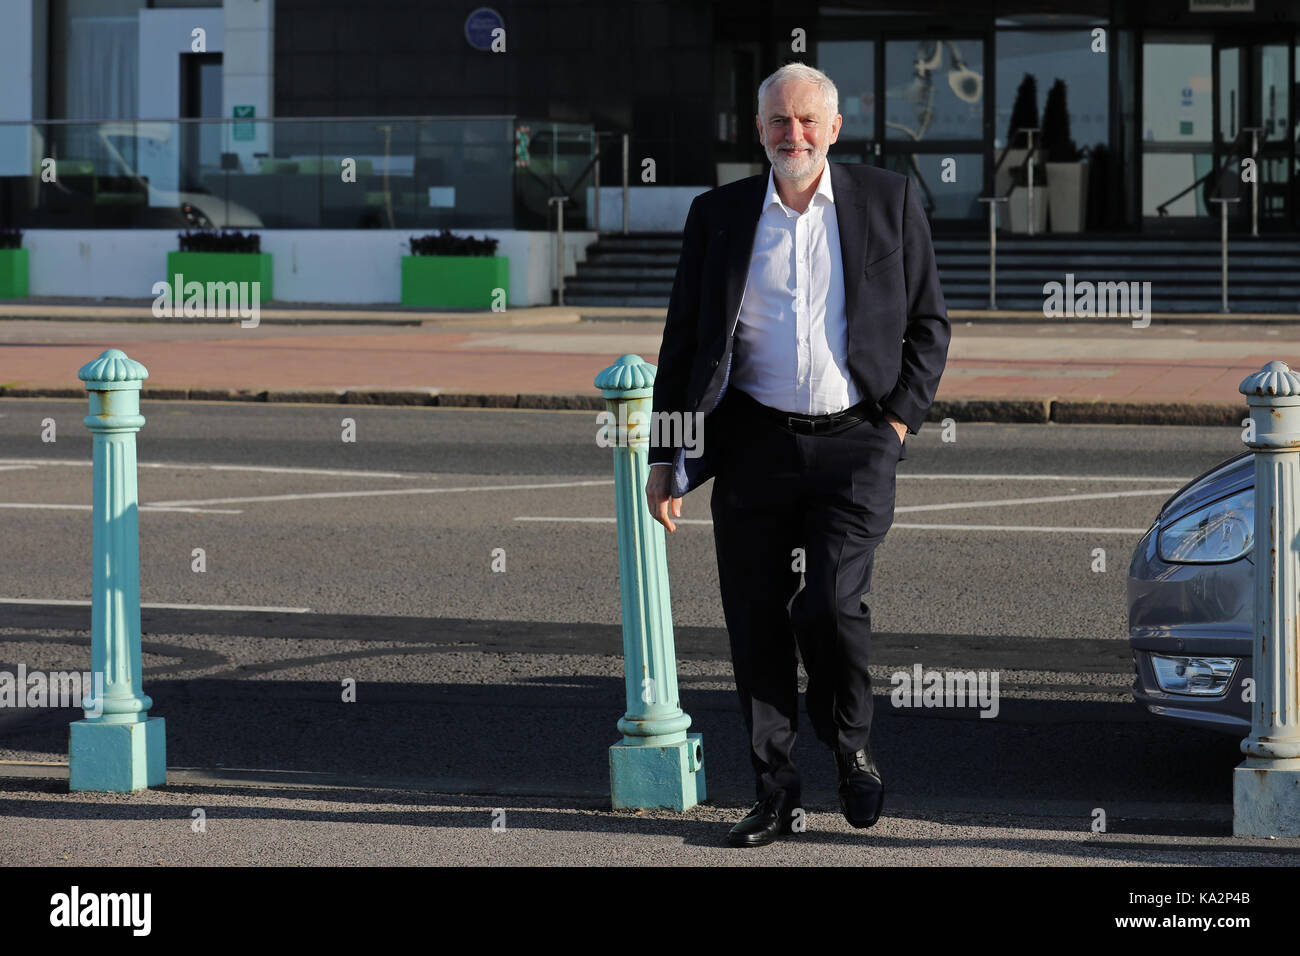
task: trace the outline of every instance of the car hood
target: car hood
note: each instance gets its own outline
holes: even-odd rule
[[[1161,521],[1174,520],[1206,504],[1244,489],[1252,488],[1254,483],[1254,456],[1252,452],[1246,451],[1217,465],[1191,481],[1176,492],[1162,505],[1160,512]]]

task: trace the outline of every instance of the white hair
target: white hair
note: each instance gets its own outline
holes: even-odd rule
[[[828,111],[827,120],[831,120],[838,113],[838,91],[832,80],[823,72],[805,64],[797,62],[793,62],[784,65],[763,80],[758,89],[757,102],[757,112],[762,118],[762,102],[769,89],[778,84],[788,81],[805,81],[815,83],[822,93]]]

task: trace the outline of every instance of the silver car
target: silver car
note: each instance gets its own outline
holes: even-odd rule
[[[1133,554],[1128,577],[1129,639],[1137,667],[1133,693],[1138,704],[1154,715],[1244,738],[1250,731],[1249,703],[1244,699],[1243,682],[1252,676],[1254,585],[1253,544],[1254,518],[1254,458],[1249,451],[1223,462],[1187,484],[1167,500]]]

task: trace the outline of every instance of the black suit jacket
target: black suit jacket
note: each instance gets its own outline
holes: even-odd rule
[[[946,360],[950,331],[927,221],[915,189],[907,176],[867,165],[847,165],[828,161],[841,249],[848,334],[848,369],[865,400],[903,420],[912,434],[918,432],[933,401]],[[693,200],[685,223],[683,245],[669,304],[653,394],[654,413],[705,413],[701,456],[688,458],[681,447],[665,444],[651,446],[649,461],[674,463],[673,496],[682,496],[714,475],[717,466],[708,457],[708,415],[719,405],[729,379],[735,332],[769,173],[765,172],[706,192]]]

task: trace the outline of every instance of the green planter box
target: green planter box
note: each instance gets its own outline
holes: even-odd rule
[[[29,250],[20,248],[0,250],[0,299],[21,298],[29,296]]]
[[[167,256],[167,283],[173,283],[177,274],[181,274],[184,282],[197,281],[205,284],[209,282],[260,282],[260,302],[265,303],[273,299],[272,274],[272,253],[232,253],[171,251]],[[175,290],[173,294],[180,297],[184,290]]]
[[[465,256],[408,256],[401,258],[401,305],[408,306],[491,309],[493,302],[493,289],[509,289],[509,257]]]

